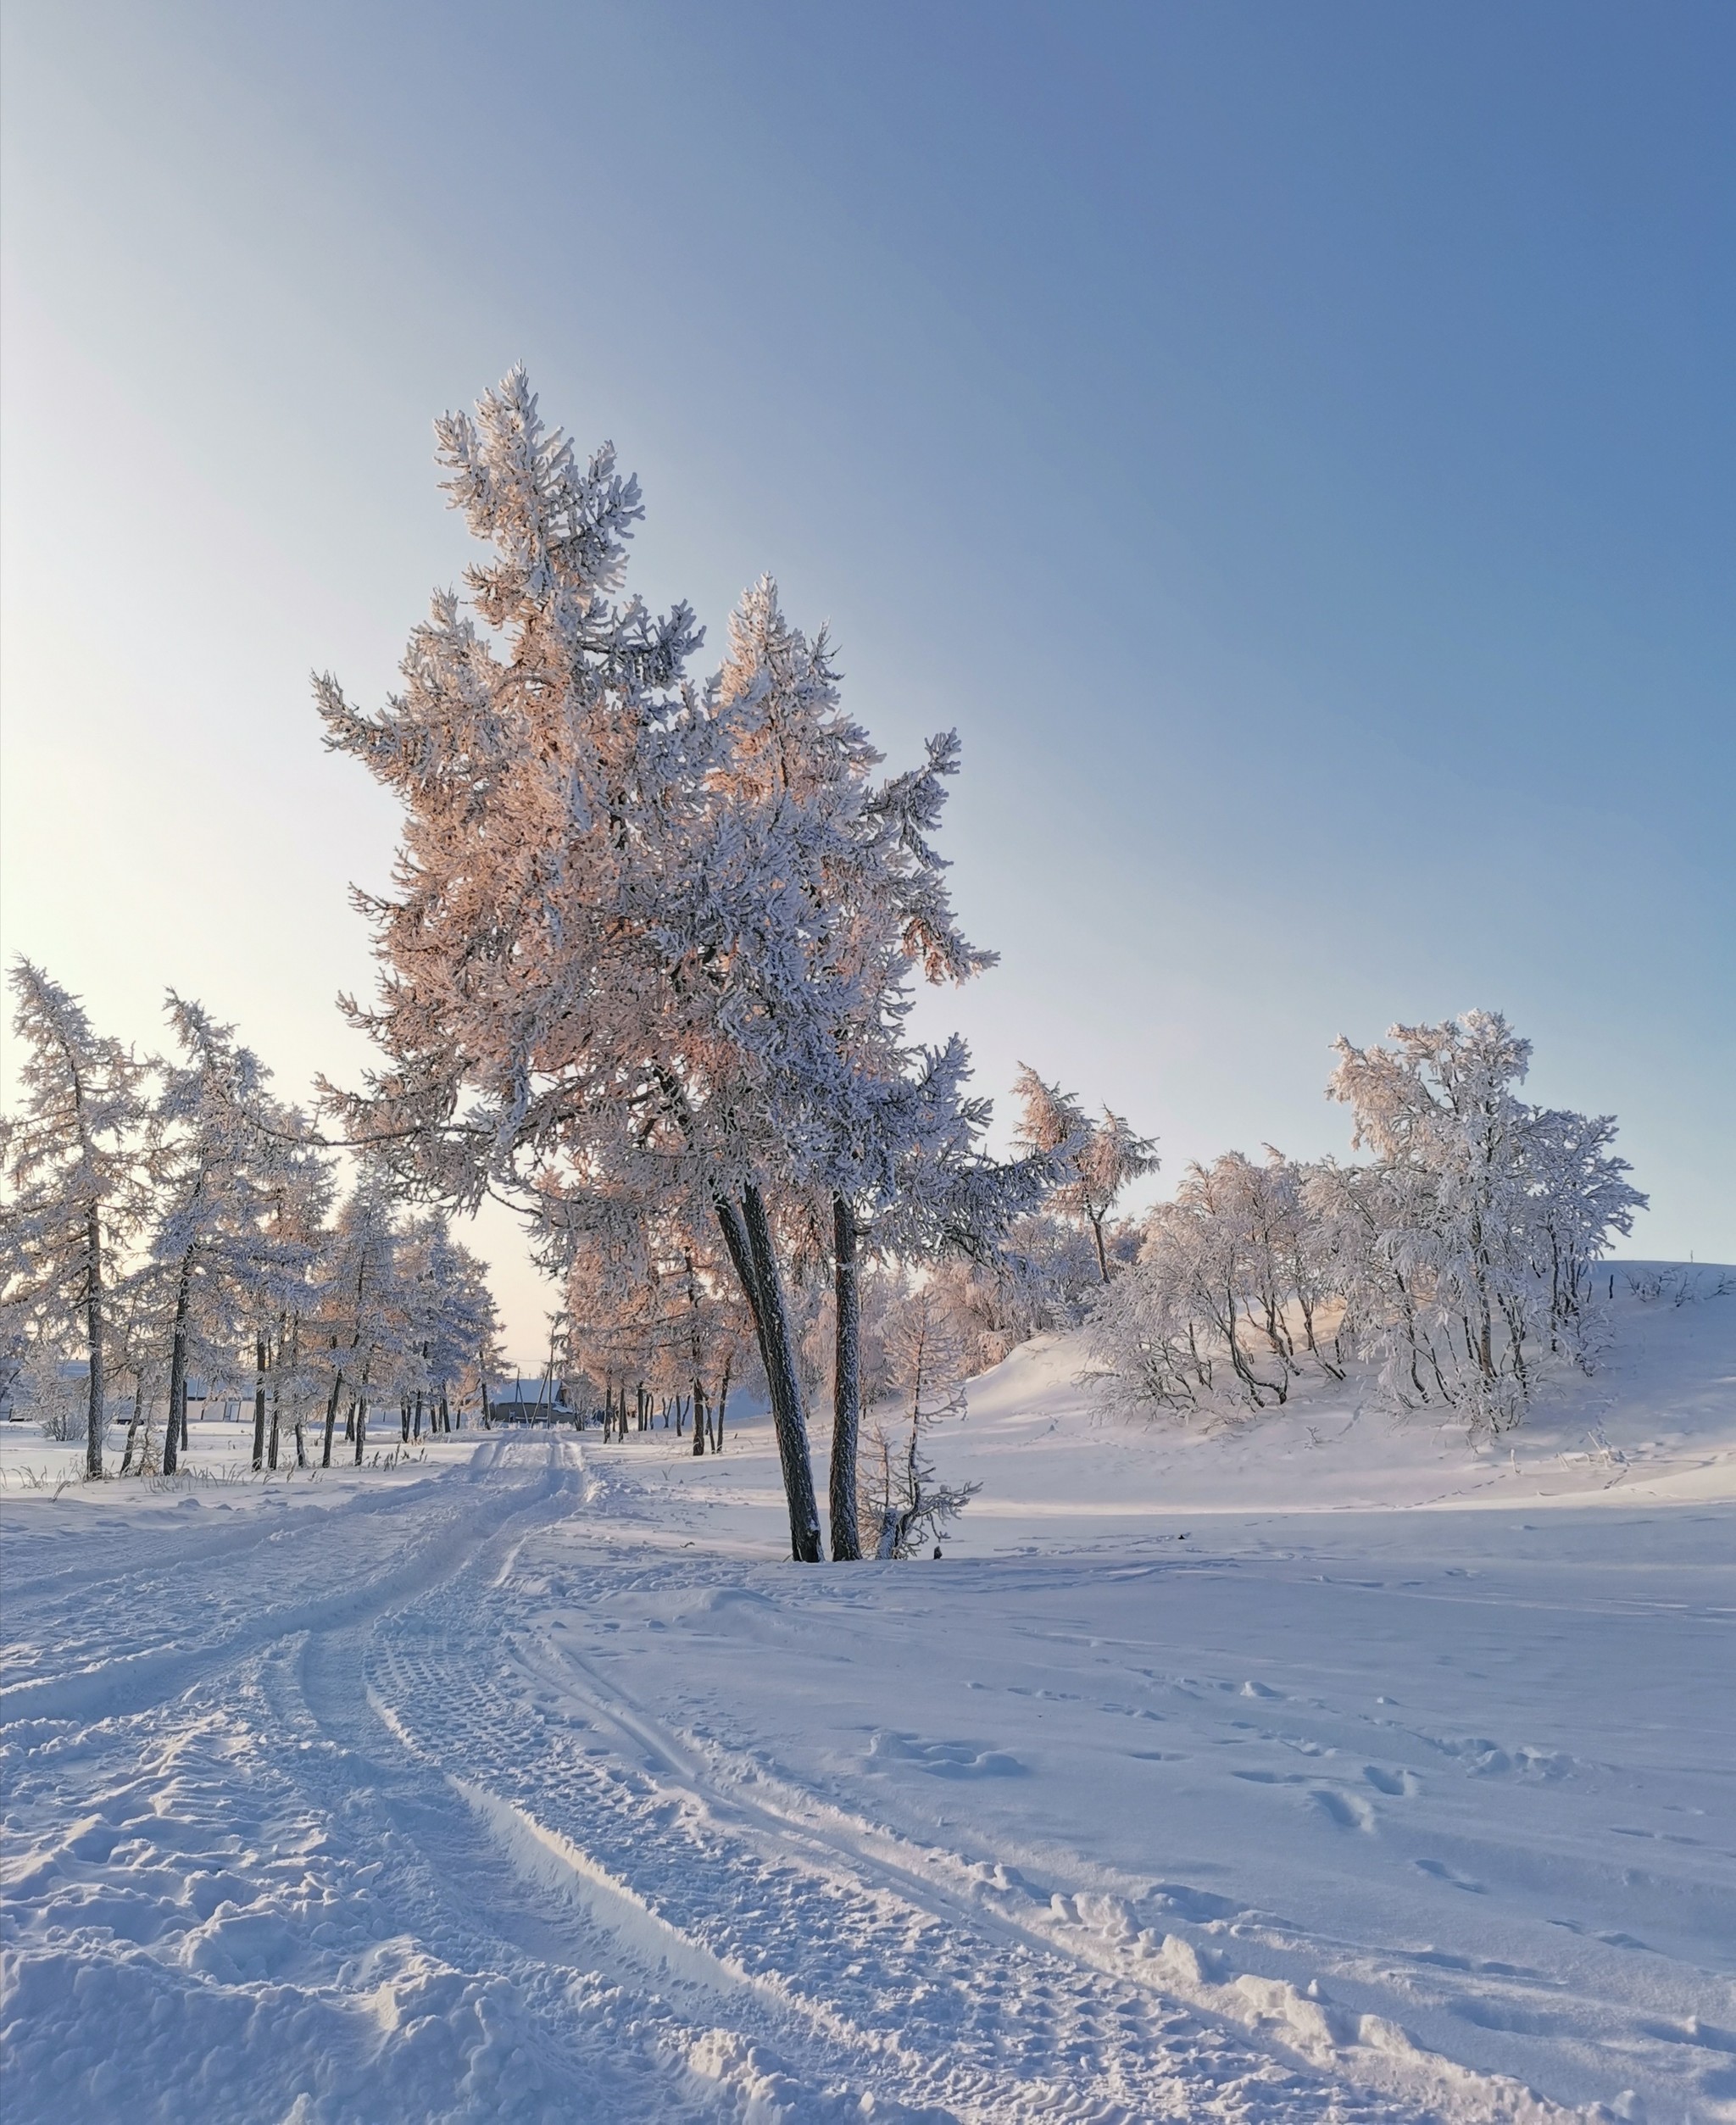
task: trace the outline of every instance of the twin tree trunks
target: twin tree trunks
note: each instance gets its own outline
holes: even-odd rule
[[[796,1562],[822,1562],[820,1522],[787,1311],[761,1190],[751,1183],[743,1191],[740,1206],[727,1196],[715,1198],[715,1209],[732,1266],[746,1297],[771,1393],[774,1426],[790,1517],[792,1555]],[[854,1215],[847,1199],[834,1197],[835,1277],[837,1326],[834,1427],[829,1500],[834,1560],[856,1560],[861,1556],[856,1521],[855,1464],[860,1411],[859,1364],[860,1311]]]

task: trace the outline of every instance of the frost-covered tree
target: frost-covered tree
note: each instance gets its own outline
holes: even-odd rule
[[[1564,1344],[1584,1360],[1592,1350],[1588,1268],[1615,1233],[1625,1233],[1646,1199],[1622,1178],[1628,1165],[1609,1149],[1614,1122],[1527,1106],[1515,1091],[1527,1072],[1532,1049],[1499,1013],[1472,1011],[1438,1025],[1391,1027],[1388,1046],[1360,1049],[1341,1038],[1329,1093],[1352,1107],[1355,1145],[1372,1149],[1383,1172],[1383,1202],[1372,1243],[1375,1276],[1364,1266],[1362,1328],[1383,1348],[1388,1383],[1397,1387],[1400,1366],[1427,1393],[1418,1349],[1441,1396],[1498,1431],[1516,1423],[1532,1390],[1531,1371],[1539,1344]]]
[[[437,1210],[412,1222],[402,1240],[398,1274],[407,1307],[404,1340],[409,1364],[400,1389],[415,1401],[406,1421],[406,1435],[420,1436],[425,1400],[432,1428],[450,1429],[451,1401],[466,1380],[475,1380],[484,1355],[498,1341],[498,1320],[482,1265],[476,1256],[453,1238],[447,1219]]]
[[[303,1291],[331,1196],[330,1177],[298,1117],[268,1100],[268,1073],[255,1056],[197,1004],[170,993],[167,1012],[182,1060],[165,1069],[153,1119],[154,1153],[150,1258],[168,1316],[168,1414],[161,1466],[174,1473],[185,1433],[187,1371],[196,1350],[207,1369],[229,1367],[243,1338],[253,1343],[256,1371],[254,1466],[262,1465],[268,1372],[294,1371]]]
[[[716,1225],[698,1215],[687,1219],[610,1215],[610,1206],[593,1198],[565,1246],[566,1303],[565,1356],[568,1373],[591,1382],[611,1428],[623,1422],[630,1387],[637,1411],[647,1393],[676,1407],[678,1426],[691,1414],[695,1455],[719,1447],[731,1384],[742,1385],[753,1336],[739,1286],[721,1243]]]
[[[1613,1121],[1528,1106],[1518,1095],[1531,1050],[1498,1014],[1472,1012],[1442,1025],[1393,1028],[1388,1046],[1359,1049],[1341,1040],[1330,1093],[1353,1107],[1355,1146],[1374,1154],[1367,1164],[1296,1166],[1269,1149],[1263,1165],[1234,1154],[1188,1169],[1176,1198],[1147,1218],[1136,1269],[1106,1291],[1092,1317],[1097,1360],[1139,1397],[1180,1410],[1232,1399],[1257,1409],[1286,1400],[1291,1378],[1310,1363],[1340,1378],[1349,1355],[1376,1366],[1383,1392],[1401,1408],[1440,1403],[1498,1431],[1517,1421],[1533,1390],[1536,1366],[1552,1351],[1589,1366],[1602,1329],[1589,1267],[1644,1203],[1611,1149]]]
[[[684,605],[659,620],[618,595],[639,496],[605,449],[581,470],[565,438],[543,426],[525,376],[516,371],[469,417],[450,416],[437,430],[448,490],[492,555],[469,572],[471,612],[445,595],[409,645],[403,690],[377,717],[357,714],[330,679],[319,683],[329,743],[362,759],[406,809],[397,893],[370,904],[385,976],[377,1008],[359,1015],[387,1059],[348,1116],[413,1188],[470,1204],[489,1188],[531,1203],[560,1230],[568,1204],[587,1188],[645,1203],[648,1215],[712,1218],[746,1301],[769,1385],[797,1558],[818,1558],[821,1533],[780,1247],[803,1213],[788,1199],[823,1192],[850,1210],[912,1151],[904,1120],[935,1126],[938,1074],[899,1046],[910,974],[954,976],[980,963],[954,929],[931,833],[958,753],[954,738],[935,740],[921,769],[874,784],[867,740],[838,713],[826,649],[786,626],[769,584],[745,601],[720,681],[698,688],[685,676],[698,634]]]
[[[1516,1417],[1527,1390],[1525,1348],[1533,1303],[1525,1149],[1530,1116],[1512,1088],[1527,1074],[1530,1050],[1499,1014],[1472,1013],[1438,1026],[1394,1026],[1388,1037],[1395,1045],[1359,1049],[1342,1037],[1329,1093],[1353,1108],[1353,1145],[1372,1149],[1404,1188],[1402,1214],[1411,1258],[1426,1272],[1432,1317],[1444,1327],[1455,1316],[1460,1334],[1450,1340],[1454,1361],[1464,1360],[1472,1391],[1496,1428]]]
[[[120,1042],[96,1033],[81,1004],[38,967],[20,959],[11,973],[22,1104],[0,1127],[6,1193],[0,1215],[0,1270],[8,1322],[25,1323],[43,1349],[82,1349],[86,1365],[86,1471],[92,1478],[103,1474],[108,1309],[119,1259],[144,1216],[145,1069]]]
[[[710,696],[723,737],[691,882],[669,924],[684,976],[682,1132],[689,1144],[713,1132],[709,1187],[737,1160],[746,1165],[740,1219],[725,1204],[719,1222],[753,1310],[792,1494],[806,1485],[804,1447],[798,1343],[781,1257],[816,1230],[815,1256],[830,1254],[835,1332],[830,1516],[833,1558],[858,1556],[854,1469],[860,1405],[856,1356],[860,1260],[884,1242],[870,1232],[895,1210],[907,1225],[955,1213],[963,1192],[983,1183],[976,1144],[987,1112],[965,1093],[969,1063],[960,1043],[932,1051],[912,1047],[904,1032],[913,977],[961,981],[988,961],[959,934],[932,837],[959,754],[952,733],[932,740],[921,767],[879,781],[880,754],[843,709],[825,633],[810,641],[785,619],[769,577],[748,593],[731,620],[729,654]],[[691,1088],[703,1082],[712,1093],[699,1115]]]
[[[317,1321],[324,1299],[320,1268],[328,1243],[328,1221],[336,1193],[336,1177],[306,1115],[292,1107],[264,1100],[254,1115],[253,1179],[260,1210],[253,1247],[237,1257],[236,1285],[243,1313],[252,1321],[256,1371],[253,1460],[260,1466],[262,1388],[270,1386],[270,1420],[263,1432],[264,1465],[274,1471],[279,1465],[280,1433],[287,1409],[298,1467],[307,1466],[305,1421],[322,1380]]]
[[[1099,1120],[1089,1121],[1077,1099],[1044,1081],[1024,1065],[1014,1089],[1021,1108],[1015,1140],[1022,1151],[1054,1156],[1062,1166],[1062,1177],[1050,1199],[1053,1210],[1078,1220],[1092,1235],[1100,1282],[1106,1286],[1112,1279],[1110,1221],[1116,1204],[1130,1184],[1159,1169],[1155,1140],[1138,1135],[1127,1121],[1105,1107]]]
[[[110,1393],[125,1393],[130,1382],[131,1398],[120,1473],[145,1472],[148,1446],[148,1421],[159,1387],[166,1392],[167,1375],[164,1355],[170,1340],[163,1279],[156,1264],[147,1259],[115,1285],[108,1312],[105,1367]]]
[[[1148,1218],[1137,1266],[1107,1290],[1093,1316],[1093,1344],[1099,1360],[1144,1399],[1170,1408],[1192,1409],[1216,1391],[1259,1410],[1286,1401],[1295,1365],[1282,1315],[1288,1294],[1277,1290],[1260,1169],[1237,1152],[1206,1164],[1189,1163],[1173,1202],[1157,1206]]]
[[[408,1342],[408,1304],[401,1273],[399,1238],[390,1186],[382,1170],[365,1167],[338,1210],[320,1266],[321,1305],[309,1328],[323,1348],[327,1391],[320,1466],[331,1466],[337,1414],[348,1395],[354,1462],[362,1462],[370,1403],[392,1393],[398,1379]]]
[[[1534,1272],[1548,1278],[1550,1344],[1589,1371],[1608,1333],[1606,1313],[1598,1302],[1594,1270],[1615,1235],[1627,1236],[1646,1199],[1622,1177],[1632,1167],[1611,1149],[1617,1127],[1613,1116],[1587,1116],[1567,1110],[1535,1111],[1526,1151],[1534,1204],[1533,1263]]]
[[[893,1307],[885,1328],[887,1369],[899,1403],[899,1416],[876,1421],[863,1480],[862,1518],[875,1532],[875,1555],[882,1560],[909,1557],[941,1538],[980,1486],[941,1483],[929,1457],[928,1437],[943,1421],[963,1416],[966,1405],[961,1355],[947,1312],[925,1284],[909,1292]]]

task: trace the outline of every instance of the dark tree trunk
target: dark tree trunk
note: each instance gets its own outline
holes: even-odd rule
[[[357,1399],[354,1414],[354,1463],[358,1467],[362,1464],[365,1441],[367,1408],[367,1399],[364,1391]]]
[[[759,1313],[780,1458],[790,1517],[793,1559],[798,1562],[821,1561],[819,1517],[813,1482],[806,1427],[784,1298],[763,1197],[755,1184],[744,1190],[743,1210],[753,1274],[759,1297]]]
[[[102,1302],[102,1243],[99,1210],[92,1203],[86,1215],[86,1287],[85,1290],[88,1366],[87,1421],[86,1471],[87,1477],[99,1480],[103,1473],[103,1431],[105,1406],[104,1346]]]
[[[182,1260],[177,1282],[175,1310],[172,1331],[167,1418],[162,1467],[164,1475],[176,1472],[180,1449],[184,1444],[183,1433],[188,1317],[192,1258],[190,1251]]]
[[[133,1412],[129,1423],[120,1474],[124,1477],[129,1473],[133,1458],[136,1443],[142,1416],[143,1376],[142,1368],[136,1381]]]
[[[721,1381],[720,1395],[714,1418],[712,1452],[719,1455],[723,1450],[724,1433],[724,1419],[730,1382],[732,1360],[726,1358]]]
[[[1104,1221],[1093,1213],[1090,1217],[1102,1282],[1106,1286],[1111,1282],[1107,1260],[1103,1226]]]
[[[324,1427],[321,1466],[326,1468],[331,1466],[336,1415],[343,1384],[343,1375],[341,1366],[335,1375],[329,1397]]]
[[[256,1472],[264,1467],[266,1426],[266,1351],[264,1336],[256,1336],[256,1379],[254,1398],[254,1421],[252,1466]]]
[[[859,1560],[861,1555],[857,1517],[857,1455],[860,1416],[860,1291],[856,1224],[853,1206],[842,1193],[833,1198],[836,1333],[833,1431],[829,1481],[829,1505],[832,1558],[836,1561]]]
[[[708,1419],[703,1383],[697,1376],[694,1380],[692,1405],[693,1418],[693,1439],[692,1452],[695,1456],[703,1456],[705,1451],[708,1432]]]

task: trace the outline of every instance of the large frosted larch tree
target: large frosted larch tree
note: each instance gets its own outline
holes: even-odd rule
[[[23,1104],[0,1128],[7,1194],[0,1221],[0,1260],[5,1310],[48,1345],[83,1349],[86,1364],[86,1474],[99,1479],[103,1471],[107,1317],[117,1255],[137,1229],[144,1211],[142,1152],[146,1115],[145,1069],[120,1042],[96,1033],[81,1003],[35,965],[20,960],[11,973]]]
[[[492,1190],[534,1204],[555,1228],[589,1189],[661,1207],[705,1204],[748,1303],[770,1387],[797,1558],[820,1556],[820,1528],[780,1255],[780,1199],[804,1189],[849,1199],[849,1159],[883,1170],[921,1145],[887,1133],[902,1102],[936,1135],[936,1070],[900,1085],[899,1033],[909,971],[964,972],[976,958],[956,936],[927,834],[957,748],[943,738],[915,775],[871,786],[872,748],[837,713],[824,652],[784,627],[768,584],[743,607],[722,682],[698,687],[686,676],[699,634],[685,605],[659,619],[619,594],[639,494],[605,448],[582,470],[565,438],[543,426],[526,377],[515,371],[468,417],[448,416],[437,430],[448,490],[491,555],[468,571],[470,611],[444,594],[405,656],[403,692],[376,716],[356,713],[330,678],[318,683],[330,743],[359,758],[405,807],[396,892],[369,903],[385,977],[376,1007],[356,1014],[387,1057],[349,1116],[411,1187],[465,1203]]]

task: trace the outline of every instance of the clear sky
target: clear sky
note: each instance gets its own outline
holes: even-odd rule
[[[949,834],[960,909],[1002,967],[924,1016],[969,1034],[984,1088],[1003,1095],[1020,1060],[1160,1134],[1166,1171],[1225,1148],[1344,1150],[1344,1115],[1321,1099],[1331,1038],[1481,1005],[1503,1009],[1537,1043],[1533,1098],[1616,1115],[1651,1210],[1637,1250],[1736,1260],[1736,8],[1713,4],[209,4],[9,0],[4,26],[4,948],[43,959],[109,1029],[153,1043],[170,982],[238,1022],[291,1093],[364,1061],[332,999],[371,978],[347,883],[385,879],[393,816],[355,768],[320,752],[307,675],[328,665],[365,702],[388,689],[407,631],[466,556],[431,472],[430,421],[525,359],[550,414],[587,445],[611,436],[646,489],[638,587],[694,602],[717,644],[738,589],[770,568],[798,622],[832,621],[854,708],[898,761],[928,729],[957,724],[966,754]],[[546,1298],[499,1229],[488,1233],[518,1352],[533,1352]]]

